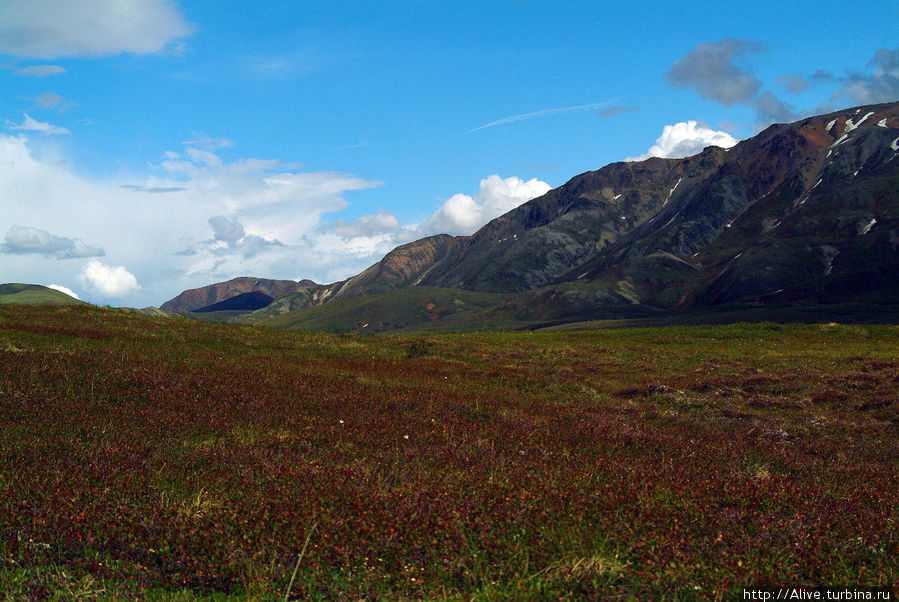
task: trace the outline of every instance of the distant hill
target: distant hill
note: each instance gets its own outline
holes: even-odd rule
[[[258,291],[272,298],[277,298],[289,293],[302,286],[317,286],[313,281],[305,280],[299,282],[290,280],[273,280],[261,278],[245,277],[240,277],[227,281],[185,291],[161,305],[160,309],[169,312],[189,312],[199,310],[219,302],[241,294]]]
[[[43,286],[32,284],[9,283],[0,285],[0,304],[50,305],[85,305],[86,303],[60,291]]]
[[[180,315],[165,311],[153,306],[141,308],[122,307],[118,309],[123,312],[150,317],[160,317],[167,318],[180,317]]]
[[[300,283],[283,295],[263,291],[277,299],[264,310],[237,316],[238,321],[270,320],[278,313],[288,314],[324,304],[332,306],[324,314],[347,315],[337,307],[357,297],[392,294],[412,286],[499,294],[495,306],[480,309],[482,323],[508,327],[588,321],[698,315],[739,316],[743,307],[749,315],[791,315],[785,308],[802,306],[802,316],[841,314],[857,320],[896,321],[899,305],[899,102],[847,109],[771,127],[729,149],[710,147],[691,157],[614,163],[572,178],[569,182],[493,220],[471,236],[433,236],[398,247],[359,275],[333,284]],[[310,322],[286,318],[270,323],[303,328]],[[430,329],[453,325],[440,319],[418,322]]]

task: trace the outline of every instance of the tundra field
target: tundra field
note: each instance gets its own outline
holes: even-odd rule
[[[2,305],[0,309],[0,590],[2,599],[324,599],[331,600],[732,599],[750,585],[895,585],[899,570],[899,326],[741,324],[604,331],[382,336],[311,334],[138,316],[107,308]]]

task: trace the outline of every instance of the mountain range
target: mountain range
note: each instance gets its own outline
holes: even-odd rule
[[[697,155],[679,159],[652,158],[637,162],[618,162],[581,175],[495,219],[470,236],[435,235],[396,248],[364,272],[332,284],[243,278],[186,291],[160,307],[169,312],[202,312],[205,319],[331,331],[367,331],[538,327],[601,320],[641,322],[774,318],[896,321],[899,293],[899,102],[847,109],[786,124],[776,124],[728,149],[710,146]],[[246,293],[256,293],[251,304],[215,305]]]

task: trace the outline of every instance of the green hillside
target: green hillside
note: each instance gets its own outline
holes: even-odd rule
[[[41,285],[14,283],[0,284],[0,304],[47,305],[81,305],[86,303],[59,291]]]
[[[464,319],[467,314],[498,305],[505,295],[443,288],[419,287],[408,287],[390,293],[358,297],[303,309],[259,321],[259,325],[316,332],[342,333],[347,332],[371,333],[413,328],[439,322],[442,330],[465,329],[478,329],[472,323]]]

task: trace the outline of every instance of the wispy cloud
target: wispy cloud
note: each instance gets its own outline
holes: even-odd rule
[[[598,116],[602,118],[607,118],[627,113],[639,111],[639,106],[633,105],[631,106],[615,106],[602,110],[598,112]]]
[[[488,123],[470,130],[469,133],[500,125],[547,116],[582,112],[600,109],[611,104],[614,100],[600,102],[582,105],[548,109],[541,110],[523,114],[511,116]]]
[[[191,133],[192,137],[190,140],[183,141],[182,144],[186,146],[193,146],[205,150],[212,151],[221,148],[229,148],[234,146],[234,142],[232,140],[224,138],[214,138],[204,133],[195,131]]]
[[[24,120],[22,124],[16,124],[8,120],[6,122],[6,126],[12,130],[33,131],[41,133],[45,135],[65,135],[70,134],[69,130],[63,127],[53,125],[49,123],[38,121],[32,118],[28,114],[24,114]]]
[[[127,184],[123,184],[119,187],[130,190],[158,194],[163,193],[182,192],[187,190],[187,188],[175,186],[149,186]]]
[[[24,96],[18,97],[23,99],[33,101],[33,107],[41,109],[55,109],[60,113],[66,113],[70,107],[78,105],[77,103],[67,100],[58,94],[47,91],[36,97],[28,97]]]
[[[26,77],[37,78],[63,74],[67,72],[63,67],[56,65],[34,65],[19,69],[12,74],[15,76],[22,76]]]

